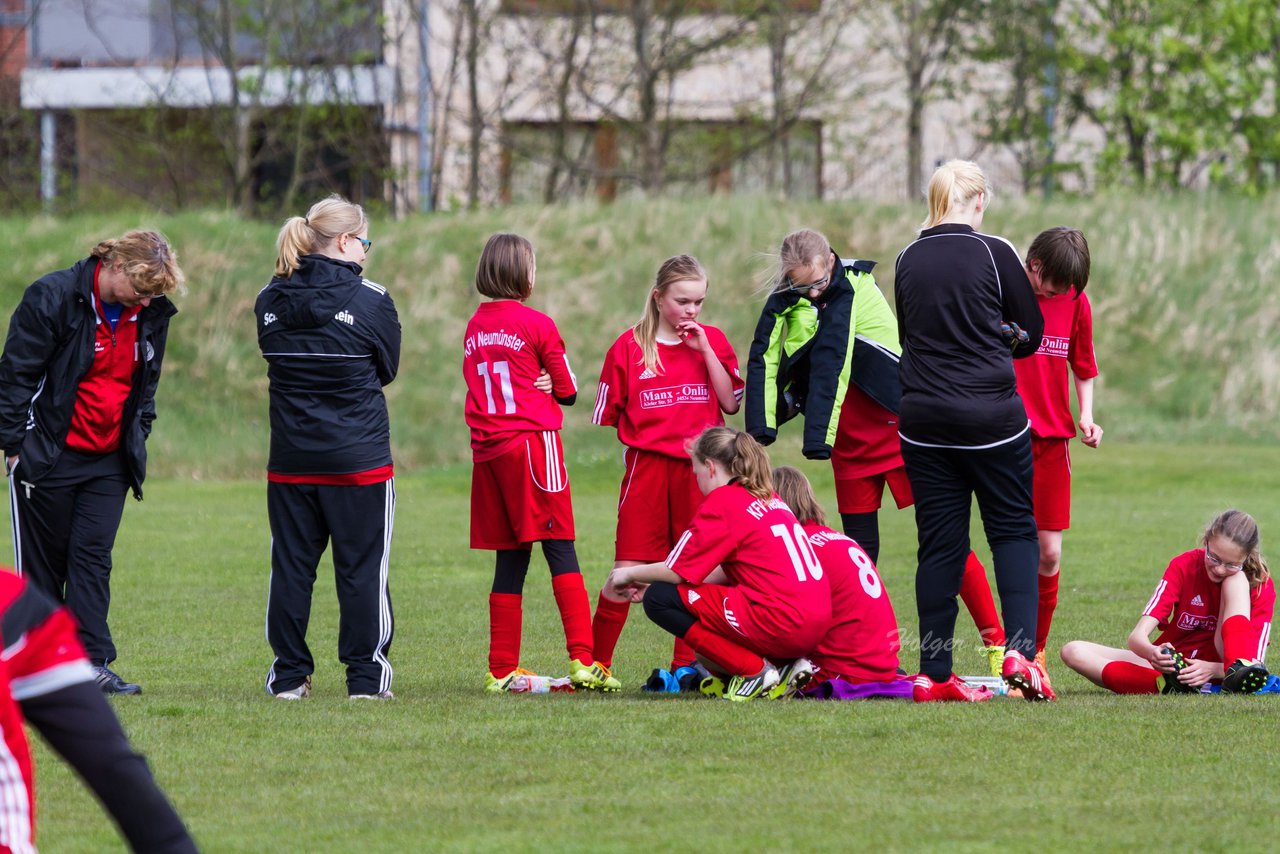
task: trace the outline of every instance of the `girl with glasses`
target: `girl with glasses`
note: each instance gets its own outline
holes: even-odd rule
[[[1086,641],[1071,641],[1060,650],[1063,662],[1091,681],[1118,694],[1197,693],[1207,684],[1220,682],[1224,691],[1252,694],[1265,684],[1269,674],[1262,661],[1268,641],[1276,594],[1267,565],[1261,553],[1259,528],[1251,515],[1232,508],[1215,517],[1203,534],[1201,547],[1173,557],[1128,639],[1127,649],[1113,648]],[[1161,633],[1152,641],[1149,636],[1158,629]]]

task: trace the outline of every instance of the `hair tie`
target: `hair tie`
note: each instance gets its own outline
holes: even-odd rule
[[[309,218],[304,216],[303,218],[304,222],[305,225],[310,226],[309,219]]]

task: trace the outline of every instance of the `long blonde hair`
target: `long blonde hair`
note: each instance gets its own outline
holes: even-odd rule
[[[281,228],[277,240],[277,257],[275,270],[276,276],[289,277],[300,265],[301,255],[314,253],[328,245],[334,239],[345,234],[357,235],[367,227],[368,222],[362,207],[335,194],[312,205],[305,217],[291,216]]]
[[[644,311],[640,320],[633,327],[633,335],[642,352],[646,370],[663,373],[657,345],[657,335],[660,319],[657,301],[671,285],[678,281],[695,280],[708,281],[706,272],[698,260],[691,255],[681,254],[667,259],[659,267],[654,284],[647,296]]]
[[[1202,537],[1202,544],[1207,548],[1211,538],[1222,537],[1232,542],[1247,553],[1243,566],[1251,588],[1259,587],[1270,578],[1269,568],[1260,550],[1260,531],[1254,518],[1246,512],[1234,509],[1228,509],[1219,514],[1206,528]]]
[[[930,180],[927,193],[928,197],[929,213],[922,225],[922,229],[932,228],[945,220],[953,208],[959,206],[983,192],[991,199],[992,189],[982,169],[975,162],[955,159],[947,162],[937,168]]]
[[[181,288],[185,280],[184,274],[178,264],[177,255],[164,235],[155,230],[131,230],[118,238],[102,240],[89,253],[99,259],[103,265],[116,267],[127,279],[136,291],[154,296],[171,293]]]
[[[826,514],[818,500],[807,477],[799,470],[791,466],[778,466],[771,471],[774,488],[780,499],[787,504],[800,523],[814,523],[826,526]]]
[[[786,236],[783,240],[778,253],[776,268],[769,289],[771,294],[788,288],[787,271],[821,261],[826,265],[832,251],[828,240],[824,235],[814,229],[801,229]]]
[[[699,463],[714,459],[726,472],[754,497],[764,500],[771,498],[774,492],[768,455],[755,439],[748,434],[725,426],[705,428],[689,445],[690,458]]]

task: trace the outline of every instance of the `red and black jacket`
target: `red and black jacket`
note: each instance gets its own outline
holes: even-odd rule
[[[93,364],[96,321],[92,300],[94,275],[99,259],[91,255],[70,268],[49,273],[29,285],[11,318],[0,364],[0,443],[6,456],[20,456],[21,478],[35,484],[54,467],[63,451],[77,396],[78,386]],[[135,497],[141,501],[146,471],[146,441],[155,418],[155,394],[161,372],[170,318],[178,311],[168,299],[159,295],[140,311],[136,324],[140,358],[130,394],[124,403],[121,444]]]

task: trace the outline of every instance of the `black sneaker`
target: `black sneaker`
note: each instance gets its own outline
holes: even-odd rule
[[[126,682],[117,674],[104,665],[94,666],[95,681],[97,685],[105,695],[136,695],[142,692],[140,685]]]
[[[1173,673],[1162,674],[1163,684],[1161,694],[1196,694],[1201,693],[1199,688],[1190,686],[1180,681],[1177,676],[1188,664],[1184,656],[1179,652],[1169,647],[1163,648],[1173,659],[1175,669]]]
[[[1242,659],[1238,659],[1226,669],[1222,684],[1223,691],[1234,693],[1251,694],[1255,693],[1265,685],[1270,674],[1262,662]]]

